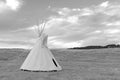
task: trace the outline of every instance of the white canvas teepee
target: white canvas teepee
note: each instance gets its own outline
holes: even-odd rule
[[[42,31],[44,31],[45,23],[43,23],[43,24],[40,28],[42,29],[39,29],[39,25],[38,28],[38,30],[39,38],[36,43],[32,50],[30,52],[22,65],[20,69],[22,70],[33,71],[55,71],[62,70],[61,66],[60,66],[54,57],[51,51],[48,49],[47,44],[47,38],[48,36]]]

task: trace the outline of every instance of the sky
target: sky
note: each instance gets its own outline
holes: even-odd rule
[[[66,48],[82,46],[95,45],[117,44],[120,44],[120,0],[0,0],[0,48],[30,48],[34,46],[38,37],[37,38],[37,33],[35,28],[38,24],[39,21],[39,25],[42,24],[42,20],[46,21],[45,33],[47,33],[49,37],[48,40],[48,47],[51,48]]]

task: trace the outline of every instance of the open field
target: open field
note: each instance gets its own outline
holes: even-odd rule
[[[24,60],[29,52],[29,50],[15,49],[10,49],[12,50],[6,49],[1,49],[0,52],[0,80],[120,80],[120,48],[116,48],[112,49],[113,48],[109,49],[102,49],[84,50],[65,50],[67,49],[52,50],[53,53],[60,65],[62,66],[63,70],[58,72],[32,72],[20,71],[19,69]]]

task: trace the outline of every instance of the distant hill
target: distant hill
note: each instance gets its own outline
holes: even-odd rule
[[[91,46],[93,45],[89,46],[82,47],[78,47],[68,48],[71,49],[97,49],[110,48],[120,48],[120,45],[118,44],[109,44],[104,46],[96,45]]]

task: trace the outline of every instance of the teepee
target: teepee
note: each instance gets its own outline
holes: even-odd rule
[[[39,38],[38,39],[35,45],[32,49],[28,55],[20,68],[20,69],[26,71],[24,70],[31,71],[57,71],[62,70],[61,66],[59,65],[52,53],[47,46],[47,40],[48,36],[44,33],[44,29],[46,24],[45,21],[40,27],[38,24],[37,30]]]

